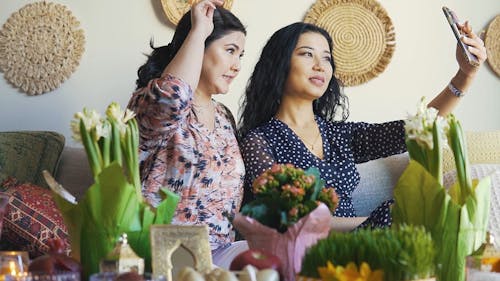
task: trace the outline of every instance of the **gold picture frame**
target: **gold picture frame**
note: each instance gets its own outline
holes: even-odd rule
[[[212,261],[211,250],[208,238],[208,228],[206,225],[200,226],[174,225],[152,225],[150,230],[152,255],[152,267],[153,275],[157,276],[161,275],[165,276],[167,281],[172,281],[172,269],[173,271],[172,254],[181,247],[191,254],[194,262],[194,269],[202,274],[209,273],[212,269]]]

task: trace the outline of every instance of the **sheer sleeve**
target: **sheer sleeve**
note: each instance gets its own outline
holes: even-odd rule
[[[132,97],[129,103],[128,107],[136,113],[138,124],[141,131],[141,138],[145,141],[157,139],[168,139],[168,135],[178,123],[186,119],[191,107],[192,97],[192,90],[188,84],[180,79],[170,75],[166,75],[163,77],[151,80],[147,86],[137,91]]]
[[[257,177],[263,172],[271,167],[276,162],[271,149],[265,137],[261,134],[257,132],[250,132],[242,141],[241,146],[241,150],[245,165],[246,175],[245,173],[244,196],[243,205],[253,199],[252,187],[252,183],[256,177]]]
[[[401,153],[406,152],[404,121],[402,120],[395,121],[377,124],[372,124],[360,122],[358,123],[350,123],[352,126],[352,144],[355,162],[360,163]]]

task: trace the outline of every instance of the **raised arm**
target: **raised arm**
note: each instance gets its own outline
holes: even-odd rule
[[[468,47],[471,53],[477,57],[479,62],[479,66],[474,66],[468,63],[464,57],[461,50],[457,44],[456,53],[456,58],[459,65],[459,69],[448,85],[442,90],[440,94],[431,101],[428,106],[438,109],[440,115],[445,116],[453,110],[461,98],[462,95],[467,92],[475,77],[479,68],[487,58],[486,49],[483,40],[474,33],[468,21],[464,24],[459,26],[464,35],[461,39]]]
[[[188,83],[194,91],[197,88],[200,76],[203,59],[206,38],[210,35],[214,27],[213,22],[213,15],[217,5],[218,6],[223,5],[223,0],[203,0],[196,4],[191,9],[191,22],[192,26],[189,33],[178,52],[162,73],[162,77],[168,74],[181,79]]]

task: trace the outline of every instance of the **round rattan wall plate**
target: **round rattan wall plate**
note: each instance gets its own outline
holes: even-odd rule
[[[5,79],[24,92],[30,95],[39,95],[54,90],[72,74],[78,65],[84,51],[85,40],[83,30],[78,28],[80,24],[68,9],[63,5],[46,2],[37,2],[26,5],[9,17],[0,31],[0,71],[4,72]]]
[[[395,48],[395,33],[393,24],[385,9],[376,0],[317,0],[306,14],[304,21],[321,27],[328,31],[333,40],[333,54],[336,65],[336,77],[346,86],[352,86],[364,83],[377,76],[384,71],[391,59]]]
[[[487,52],[488,59],[487,59],[490,66],[495,73],[500,77],[500,15],[497,15],[491,22],[489,25],[485,35],[485,45]]]
[[[197,1],[191,0],[161,0],[162,7],[168,19],[172,24],[177,25],[179,21],[182,17],[191,7],[192,3]],[[225,0],[223,6],[225,9],[230,10],[232,6],[233,0]]]

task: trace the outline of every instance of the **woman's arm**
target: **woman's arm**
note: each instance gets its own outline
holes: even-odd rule
[[[479,66],[474,66],[468,63],[464,57],[462,51],[457,44],[456,53],[456,58],[459,65],[459,69],[456,74],[451,80],[449,85],[444,88],[439,95],[434,98],[428,105],[429,107],[433,107],[439,110],[440,115],[445,116],[453,110],[459,101],[462,93],[463,94],[468,90],[474,79],[480,66],[487,59],[486,49],[484,46],[484,42],[474,33],[468,21],[466,21],[464,25],[460,25],[460,29],[463,31],[464,35],[461,39],[469,49],[471,53],[477,57],[479,62]]]
[[[256,177],[276,163],[270,147],[265,138],[261,135],[255,132],[250,132],[245,137],[240,144],[240,148],[245,165],[244,200],[243,198],[242,206],[254,199],[252,188],[252,184]]]

